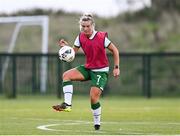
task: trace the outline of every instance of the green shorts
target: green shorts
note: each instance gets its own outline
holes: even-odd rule
[[[103,91],[108,79],[108,73],[106,72],[95,72],[91,70],[84,67],[84,65],[81,65],[75,68],[84,76],[86,82],[86,80],[91,80],[91,85],[94,86],[98,87],[99,88]]]

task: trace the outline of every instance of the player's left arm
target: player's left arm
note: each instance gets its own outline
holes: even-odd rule
[[[114,66],[113,73],[114,77],[118,77],[120,74],[120,69],[119,65],[120,61],[119,52],[116,46],[111,42],[107,48],[112,52],[114,60]]]

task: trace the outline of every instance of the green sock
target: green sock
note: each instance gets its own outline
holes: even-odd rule
[[[99,108],[100,107],[100,103],[98,102],[95,104],[91,104],[91,109],[95,110]]]

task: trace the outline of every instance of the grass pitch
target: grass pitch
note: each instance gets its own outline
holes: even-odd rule
[[[20,96],[16,99],[12,100],[0,97],[0,135],[67,135],[132,135],[158,135],[156,134],[165,135],[180,135],[180,98],[154,98],[150,99],[133,97],[105,97],[101,99],[102,111],[102,122],[100,131],[94,131],[93,124],[92,116],[90,108],[89,100],[88,96],[81,97],[75,95],[73,98],[73,108],[72,112],[67,113],[63,112],[56,112],[52,110],[51,106],[58,103],[63,101],[58,99],[54,96]]]

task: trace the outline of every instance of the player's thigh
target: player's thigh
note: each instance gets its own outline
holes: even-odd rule
[[[63,76],[63,80],[68,80],[77,81],[81,81],[85,79],[83,75],[80,71],[75,68],[74,68],[72,69],[71,69],[67,71],[64,72]]]
[[[82,65],[81,65],[75,68],[83,75],[84,79],[85,80],[89,80],[90,78],[90,70],[84,67],[86,66]]]
[[[90,73],[92,85],[93,86],[97,87],[103,91],[107,83],[108,79],[108,73],[104,72],[95,72],[91,71],[91,75]]]

